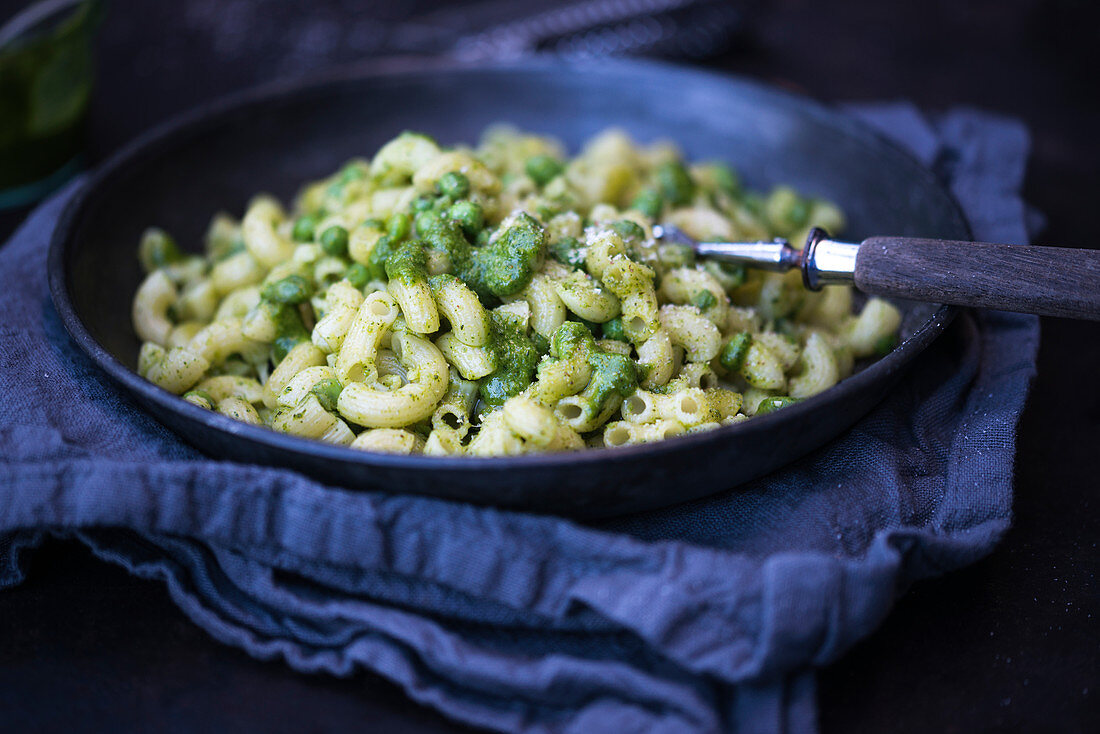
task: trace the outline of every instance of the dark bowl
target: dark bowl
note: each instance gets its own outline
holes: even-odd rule
[[[720,158],[734,163],[749,186],[765,187],[782,181],[837,202],[849,216],[851,235],[890,234],[969,239],[968,227],[956,203],[929,172],[907,155],[838,111],[751,81],[654,63],[533,61],[505,66],[472,68],[413,61],[382,73],[350,72],[318,81],[245,93],[199,110],[150,133],[105,164],[67,207],[51,244],[49,277],[54,304],[74,341],[154,415],[202,451],[234,461],[286,466],[338,486],[418,493],[533,511],[589,517],[614,515],[673,504],[725,490],[787,464],[837,436],[875,405],[889,390],[904,369],[941,332],[955,312],[947,307],[903,303],[903,342],[888,355],[815,398],[741,424],[643,446],[508,458],[447,458],[375,454],[314,442],[241,423],[192,405],[140,378],[134,371],[139,345],[130,323],[131,299],[142,277],[134,250],[144,227],[162,226],[196,251],[209,218],[220,209],[240,213],[253,193],[266,190],[288,200],[303,182],[326,174],[352,156],[367,156],[400,130],[419,129],[447,143],[475,141],[485,126],[500,120],[557,137],[574,147],[608,125],[621,126],[642,142],[663,136],[678,141],[690,158]]]

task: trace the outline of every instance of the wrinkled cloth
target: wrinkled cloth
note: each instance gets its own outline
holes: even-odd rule
[[[505,732],[805,732],[817,728],[813,670],[834,660],[879,625],[909,583],[971,563],[991,551],[1010,524],[1016,427],[1035,368],[1038,319],[993,312],[966,312],[925,352],[890,396],[842,437],[781,471],[742,487],[687,505],[591,524],[406,495],[341,490],[287,470],[208,459],[143,412],[70,342],[48,299],[45,266],[47,241],[72,186],[37,210],[0,253],[0,386],[0,589],[22,581],[24,556],[49,534],[76,536],[101,557],[143,577],[161,579],[182,611],[214,637],[262,659],[281,658],[296,670],[346,675],[369,670],[398,683],[412,698],[463,722]],[[1018,196],[1028,151],[1028,132],[1017,122],[971,110],[952,111],[931,120],[904,103],[853,109],[946,177],[982,240],[1024,243],[1026,208]]]

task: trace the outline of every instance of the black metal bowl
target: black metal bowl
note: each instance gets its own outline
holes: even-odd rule
[[[464,68],[433,62],[409,62],[381,73],[348,72],[322,80],[243,94],[198,110],[152,132],[103,165],[65,210],[50,247],[50,291],[62,320],[78,346],[158,418],[199,449],[227,460],[284,466],[349,489],[370,488],[419,493],[533,511],[589,517],[620,514],[677,503],[727,489],[789,463],[840,434],[881,399],[906,367],[944,328],[955,312],[947,307],[903,303],[903,341],[890,354],[816,397],[745,423],[643,446],[508,458],[451,458],[374,454],[319,443],[240,423],[197,407],[143,380],[133,371],[139,346],[130,321],[131,301],[142,275],[134,252],[143,228],[157,224],[197,247],[210,216],[223,209],[240,213],[253,193],[266,190],[287,200],[304,181],[329,173],[350,157],[368,155],[405,128],[425,131],[445,143],[475,141],[484,127],[499,120],[553,135],[573,146],[607,126],[621,126],[642,142],[663,136],[677,141],[691,158],[720,158],[735,164],[750,187],[789,182],[803,191],[835,200],[849,216],[851,235],[890,234],[969,239],[968,225],[953,199],[918,162],[839,112],[754,82],[674,66],[636,62],[566,62],[542,59],[507,66]]]

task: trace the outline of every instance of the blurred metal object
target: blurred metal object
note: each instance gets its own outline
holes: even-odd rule
[[[653,226],[653,237],[662,242],[672,243],[692,248],[696,254],[727,262],[748,265],[760,269],[778,272],[782,272],[801,266],[802,256],[800,251],[790,246],[789,241],[780,237],[770,241],[736,242],[704,242],[698,241],[672,225],[665,224]]]
[[[834,240],[822,229],[815,227],[810,232],[803,248],[801,265],[804,283],[811,290],[818,290],[825,285],[844,284],[852,283],[856,270],[856,261],[861,244]]]
[[[804,284],[811,290],[818,290],[824,285],[852,283],[855,274],[856,256],[861,245],[833,240],[820,228],[812,228],[803,247],[799,249],[792,247],[787,239],[779,238],[769,241],[735,242],[699,242],[672,225],[664,224],[653,227],[654,237],[658,240],[691,247],[697,254],[725,262],[744,265],[773,272],[784,272],[794,269],[802,270]]]

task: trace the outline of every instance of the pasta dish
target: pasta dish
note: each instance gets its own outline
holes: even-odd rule
[[[669,223],[701,241],[785,237],[800,244],[812,226],[842,230],[845,218],[836,206],[781,185],[764,194],[747,189],[725,163],[687,163],[672,143],[637,144],[621,131],[605,130],[570,159],[557,141],[502,126],[488,129],[477,147],[442,147],[428,136],[406,131],[383,146],[371,160],[352,160],[331,176],[303,187],[289,212],[271,195],[256,196],[240,219],[216,214],[205,236],[205,256],[184,254],[165,231],[148,229],[138,252],[146,275],[133,301],[133,325],[142,345],[137,369],[144,378],[200,407],[281,432],[371,451],[486,456],[620,446],[655,441],[750,419],[819,393],[851,373],[856,359],[884,354],[895,344],[901,315],[889,302],[872,298],[855,310],[849,286],[829,286],[817,293],[804,290],[798,273],[769,273],[697,258],[691,248],[654,239],[653,225]]]

